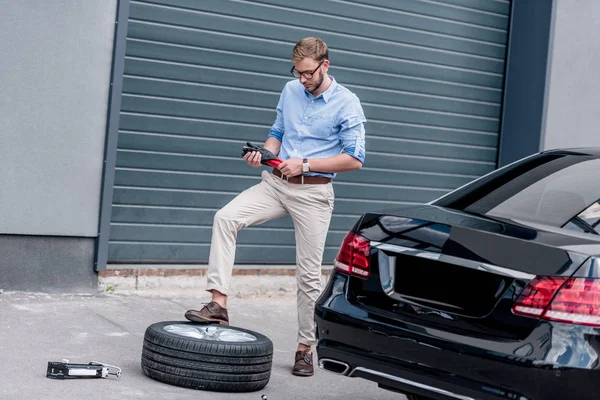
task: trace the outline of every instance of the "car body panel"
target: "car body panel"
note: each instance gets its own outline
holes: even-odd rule
[[[600,209],[600,187],[594,174],[600,149],[574,149],[540,153],[493,172],[430,203],[366,213],[359,218],[351,231],[370,242],[368,278],[353,276],[335,270],[315,307],[318,358],[322,368],[349,376],[373,380],[385,388],[440,399],[501,399],[540,400],[569,398],[587,400],[600,396],[599,370],[600,328],[548,320],[514,313],[513,307],[526,286],[537,276],[600,278],[600,234],[593,229],[600,224],[600,212],[593,226],[583,219],[572,229],[567,227],[574,217],[585,214],[591,201]],[[585,187],[585,206],[553,202],[554,198],[571,199],[555,187],[569,183],[569,190],[576,190],[581,182]],[[527,215],[527,209],[541,209],[548,206],[565,214],[544,220],[544,212]],[[564,180],[575,175],[583,170],[582,182]],[[529,203],[528,190],[533,184],[536,188]],[[517,204],[514,211],[503,204]],[[521,191],[524,197],[515,201]]]
[[[343,293],[332,289],[337,286],[347,290],[350,277],[334,272],[316,308],[316,317],[318,341],[317,351],[319,358],[341,361],[349,365],[348,374],[358,367],[380,372],[406,381],[402,382],[358,374],[354,374],[400,390],[439,399],[466,398],[481,400],[516,399],[523,400],[570,399],[597,399],[598,393],[600,338],[598,329],[540,320],[526,338],[512,341],[501,338],[480,339],[429,327],[421,323],[413,323],[387,318],[347,298]],[[432,390],[443,390],[453,395],[444,395]],[[429,390],[415,385],[425,385]]]

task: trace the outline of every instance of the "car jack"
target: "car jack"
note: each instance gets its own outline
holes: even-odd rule
[[[113,375],[120,379],[121,373],[121,369],[118,367],[93,361],[87,364],[81,364],[69,363],[69,360],[64,359],[60,362],[48,362],[47,373],[47,378],[54,379],[90,378],[105,378],[109,375]]]

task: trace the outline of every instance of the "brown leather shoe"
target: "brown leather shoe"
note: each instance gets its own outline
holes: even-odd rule
[[[222,325],[229,325],[229,321],[227,309],[222,307],[217,303],[213,301],[205,305],[202,309],[198,311],[194,310],[188,310],[185,314],[185,318],[193,322],[199,322],[203,323],[214,322],[218,323]]]
[[[308,351],[297,351],[295,355],[295,363],[292,370],[292,374],[299,376],[311,376],[314,374],[313,361],[313,354]]]

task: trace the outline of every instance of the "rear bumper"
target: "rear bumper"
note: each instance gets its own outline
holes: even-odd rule
[[[334,272],[326,289],[317,303],[315,315],[317,326],[317,348],[319,364],[322,368],[348,376],[364,378],[378,383],[386,388],[406,393],[418,394],[440,400],[456,399],[493,400],[505,399],[528,400],[564,399],[592,400],[600,397],[600,373],[597,356],[598,332],[590,328],[586,333],[565,325],[543,322],[530,341],[539,340],[542,334],[549,344],[544,358],[518,357],[511,353],[504,353],[498,349],[510,347],[505,343],[495,348],[482,340],[474,339],[468,344],[451,340],[437,331],[403,321],[382,318],[356,304],[352,304],[343,293],[346,276]],[[571,367],[575,358],[585,368]],[[519,346],[527,345],[527,341],[522,341]]]
[[[478,390],[470,390],[464,386],[453,384],[440,385],[439,380],[419,373],[419,369],[396,365],[379,360],[374,360],[367,354],[360,354],[354,349],[346,348],[342,346],[330,346],[326,344],[318,346],[319,362],[319,367],[323,369],[350,377],[363,378],[378,383],[380,387],[405,393],[417,394],[440,400],[452,399],[469,400],[508,398],[510,397],[482,397]],[[338,372],[342,369],[335,369],[341,364],[346,368],[346,372]],[[511,397],[517,400],[520,397]]]

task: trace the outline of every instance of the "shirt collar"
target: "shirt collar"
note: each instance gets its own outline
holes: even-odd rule
[[[314,99],[318,99],[319,97],[323,97],[323,100],[327,103],[331,97],[337,86],[337,83],[333,76],[328,76],[330,77],[332,81],[328,89]],[[305,92],[309,98],[313,97],[311,93],[305,91]]]

